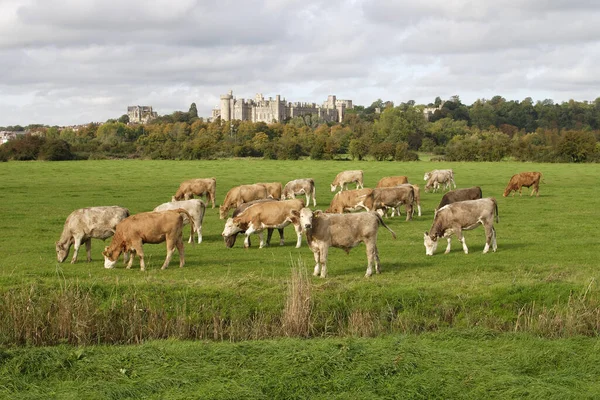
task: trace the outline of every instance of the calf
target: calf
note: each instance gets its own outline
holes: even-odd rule
[[[335,192],[338,185],[340,187],[340,191],[348,190],[348,184],[356,182],[357,188],[363,188],[363,170],[349,170],[338,173],[331,185],[331,192]]]
[[[190,200],[194,195],[199,196],[206,196],[208,201],[212,202],[212,208],[215,208],[216,178],[207,178],[205,179],[194,179],[185,181],[181,183],[175,195],[173,196],[171,201]]]
[[[184,266],[184,247],[182,238],[183,220],[184,214],[192,222],[193,218],[183,209],[156,212],[146,212],[133,215],[125,219],[118,224],[110,245],[106,247],[103,253],[105,260],[104,264],[105,268],[113,268],[121,252],[132,252],[127,268],[131,268],[135,254],[139,255],[141,271],[145,270],[143,247],[144,243],[158,244],[166,241],[167,255],[161,269],[166,269],[177,246],[180,259],[180,268]]]
[[[268,191],[264,185],[255,184],[251,185],[243,185],[237,186],[229,190],[225,197],[223,204],[219,207],[219,215],[221,220],[227,218],[229,209],[233,207],[239,207],[241,204],[255,200],[262,199],[266,199],[268,196]]]
[[[476,187],[461,189],[452,190],[446,193],[442,198],[437,208],[436,207],[436,212],[441,208],[446,205],[460,201],[482,199],[482,192],[480,187],[476,186]]]
[[[249,207],[257,203],[279,201],[272,199],[261,199],[259,200],[255,200],[247,203],[243,203],[233,211],[232,218],[236,217]],[[224,241],[227,248],[232,248],[236,241],[237,237],[239,233],[245,233],[245,231],[241,231],[232,235],[223,236]],[[266,245],[269,247],[274,228],[267,228],[267,234]],[[280,244],[283,244],[284,240],[284,228],[278,228],[280,239]],[[246,241],[249,248],[251,245],[251,241],[249,236]]]
[[[279,182],[272,182],[270,183],[257,183],[257,185],[261,185],[265,187],[267,191],[267,197],[272,199],[279,200],[281,199],[282,191],[282,184]]]
[[[407,184],[409,179],[405,176],[391,176],[389,177],[385,177],[380,179],[376,186],[376,188],[380,188],[393,187],[403,184]]]
[[[262,231],[267,228],[274,228],[281,229],[291,223],[291,213],[294,209],[298,211],[304,207],[303,201],[299,199],[257,203],[252,205],[235,217],[229,218],[226,223],[222,234],[223,238],[244,231],[246,236],[245,247],[249,247],[248,237],[253,233],[258,233],[260,241],[260,248],[266,247],[263,238]],[[297,241],[296,248],[299,248],[301,244],[301,229],[297,227]],[[280,244],[283,245],[283,239]]]
[[[407,185],[390,188],[379,188],[373,189],[374,203],[374,209],[378,211],[382,216],[387,213],[387,209],[392,208],[392,218],[396,210],[403,204],[405,205],[407,215],[406,220],[412,220],[414,197],[414,190],[412,185]]]
[[[390,231],[395,240],[396,235],[384,222],[376,212],[349,214],[326,214],[319,211],[312,212],[309,208],[304,208],[299,211],[292,211],[293,223],[299,225],[306,234],[308,244],[313,253],[316,263],[313,274],[322,278],[327,277],[327,259],[329,247],[335,247],[343,249],[347,253],[361,242],[365,244],[368,263],[365,277],[372,276],[374,264],[376,273],[380,273],[380,264],[377,246],[377,238],[378,228],[380,224]]]
[[[522,193],[522,187],[532,187],[530,195],[531,197],[535,192],[537,197],[539,197],[539,185],[542,175],[540,172],[521,172],[521,173],[513,175],[504,191],[503,196],[504,198],[514,191],[513,198],[517,190],[518,190],[521,197]]]
[[[339,213],[355,211],[362,208],[368,211],[372,210],[374,207],[374,200],[373,189],[368,188],[364,189],[360,189],[343,191],[336,193],[331,202],[329,208],[325,211],[328,213]]]
[[[443,237],[447,238],[447,246],[445,254],[450,253],[451,243],[451,235],[456,234],[463,247],[465,254],[468,254],[468,249],[462,231],[473,229],[480,225],[483,225],[486,233],[486,242],[483,253],[487,253],[491,244],[494,253],[497,249],[496,238],[496,234],[493,224],[494,214],[498,223],[498,212],[497,203],[494,198],[482,198],[482,199],[462,201],[446,205],[438,210],[434,217],[434,221],[429,231],[424,233],[424,243],[426,250],[426,255],[433,255],[437,247],[438,239]]]
[[[426,192],[432,189],[434,193],[440,188],[440,184],[444,184],[446,190],[450,189],[452,184],[456,189],[453,172],[450,168],[446,170],[436,170],[429,172],[425,173],[425,180],[427,180],[425,187]]]
[[[68,256],[71,245],[74,245],[74,253],[71,262],[72,264],[76,262],[78,255],[78,251],[82,243],[85,243],[86,249],[87,261],[91,262],[91,239],[95,238],[104,240],[110,237],[114,234],[116,225],[121,221],[130,215],[129,210],[125,208],[116,206],[101,206],[78,209],[72,212],[66,219],[60,239],[55,243],[57,258],[58,262],[63,262]]]
[[[193,219],[191,224],[190,235],[188,243],[193,243],[194,232],[196,232],[198,237],[198,244],[202,243],[202,226],[205,213],[205,203],[199,199],[189,199],[191,200],[175,201],[162,204],[153,209],[154,212],[169,210],[182,209],[186,210]],[[188,217],[184,217],[184,225],[189,223]]]
[[[313,206],[316,207],[316,203],[315,186],[313,178],[306,178],[304,179],[299,179],[293,180],[288,182],[283,189],[282,196],[282,200],[289,199],[294,199],[296,195],[304,194],[306,197],[306,205],[309,205],[311,196],[313,201]]]

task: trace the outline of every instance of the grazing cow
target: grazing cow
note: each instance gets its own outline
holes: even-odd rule
[[[199,199],[189,199],[191,200],[175,201],[162,204],[153,209],[155,212],[168,210],[183,209],[187,211],[193,218],[190,231],[190,235],[188,243],[193,243],[194,232],[196,232],[198,237],[198,244],[202,243],[202,226],[205,213],[205,203]],[[184,217],[184,225],[189,223],[188,217]]]
[[[537,197],[539,197],[539,185],[542,175],[540,172],[521,172],[521,173],[513,175],[503,193],[503,197],[507,197],[510,193],[514,191],[513,198],[518,189],[520,196],[522,195],[522,187],[532,187],[530,195],[531,197],[535,192]]]
[[[362,242],[365,244],[368,263],[365,277],[372,276],[374,263],[376,273],[380,273],[380,265],[377,244],[377,238],[378,228],[380,224],[390,231],[395,240],[396,235],[384,222],[380,216],[375,212],[348,214],[328,214],[318,211],[312,212],[308,207],[298,211],[292,211],[293,223],[300,226],[306,234],[308,244],[314,255],[316,263],[313,274],[322,278],[327,277],[327,259],[329,247],[335,247],[343,249],[347,254],[354,247]]]
[[[256,183],[265,187],[267,191],[267,197],[270,198],[274,199],[279,200],[281,199],[282,189],[282,184],[279,182],[273,182],[269,183]]]
[[[476,186],[476,187],[461,189],[452,190],[444,194],[437,208],[436,207],[436,212],[445,205],[461,201],[481,199],[482,197],[482,192],[480,187]]]
[[[385,177],[380,179],[376,186],[376,188],[381,188],[394,187],[403,184],[407,184],[409,179],[405,176],[391,176],[389,177]]]
[[[253,184],[251,185],[241,185],[233,188],[228,191],[222,204],[219,209],[220,219],[224,219],[227,218],[229,209],[233,207],[239,207],[241,204],[255,200],[268,198],[268,193],[265,185]]]
[[[257,203],[279,201],[277,200],[268,198],[266,199],[255,200],[247,203],[243,203],[233,211],[232,217],[234,218],[243,212],[247,208]],[[230,235],[223,237],[226,247],[231,248],[233,247],[236,241],[237,237],[239,233],[246,233],[243,231]],[[266,245],[269,247],[274,228],[267,228],[267,236]],[[280,243],[282,243],[284,239],[284,228],[278,229],[280,239]],[[252,246],[251,245],[251,241],[249,236],[248,239],[248,247]]]
[[[496,234],[493,224],[494,214],[498,223],[498,212],[497,203],[494,198],[482,198],[482,199],[462,201],[446,205],[438,210],[434,217],[434,221],[429,232],[424,232],[424,243],[426,250],[426,255],[433,255],[437,247],[438,239],[443,237],[447,238],[447,246],[445,254],[450,253],[451,239],[451,235],[456,234],[463,247],[465,254],[468,254],[468,250],[462,231],[473,229],[480,225],[483,225],[486,233],[486,242],[483,253],[487,253],[491,244],[494,253],[497,249],[496,238]]]
[[[106,247],[103,253],[105,260],[104,264],[105,268],[113,268],[121,252],[132,252],[127,268],[131,268],[135,255],[139,255],[141,271],[145,270],[143,247],[144,243],[158,244],[166,241],[167,255],[161,269],[166,269],[177,246],[180,262],[180,268],[184,266],[184,247],[182,238],[183,220],[184,214],[191,222],[193,218],[183,209],[156,212],[146,212],[133,215],[125,219],[118,224],[110,245]]]
[[[406,185],[390,188],[379,188],[373,189],[374,203],[374,209],[383,216],[387,214],[387,209],[392,208],[392,218],[396,210],[403,204],[405,205],[407,215],[405,221],[412,220],[414,197],[414,190],[412,185]],[[399,210],[398,213],[400,215]]]
[[[236,216],[228,219],[221,235],[225,238],[244,231],[246,236],[245,243],[245,247],[249,248],[249,236],[253,233],[257,233],[260,240],[260,248],[265,247],[262,233],[265,228],[273,228],[282,229],[291,223],[291,214],[292,210],[300,211],[304,206],[303,200],[299,199],[288,200],[256,203],[246,209]],[[297,239],[296,249],[300,247],[302,234],[300,227],[296,227]],[[279,245],[284,245],[282,237]]]
[[[421,211],[420,196],[420,189],[419,185],[413,184],[408,183],[408,184],[397,185],[400,187],[409,186],[413,188],[414,194],[413,213],[414,215],[414,204],[417,204],[418,216],[422,215]],[[399,209],[397,209],[399,216],[400,214]]]
[[[352,212],[361,209],[368,211],[372,210],[374,206],[374,200],[373,189],[367,188],[363,189],[349,190],[336,193],[331,202],[329,208],[325,211],[328,213],[342,213],[346,211]]]
[[[289,199],[294,199],[296,195],[304,194],[306,197],[306,205],[309,205],[311,196],[313,201],[313,206],[316,207],[316,203],[315,186],[313,178],[306,178],[304,179],[299,179],[293,180],[287,183],[283,189],[282,196],[282,200]]]
[[[171,201],[189,200],[195,195],[199,197],[206,196],[207,200],[212,203],[212,208],[215,208],[216,178],[207,178],[205,179],[194,179],[185,181],[181,183],[175,195],[173,196]]]
[[[357,188],[363,188],[363,170],[349,170],[338,173],[331,185],[331,192],[335,192],[338,185],[340,187],[340,191],[348,190],[348,183],[356,183]]]
[[[446,190],[450,189],[452,185],[456,188],[456,183],[455,185],[453,172],[450,168],[450,170],[436,170],[426,173],[425,176],[428,177],[425,189],[427,191],[433,188],[433,192],[435,192],[440,188],[440,184],[444,184]]]
[[[71,245],[74,245],[74,253],[71,262],[72,264],[76,262],[78,255],[78,251],[82,243],[85,243],[87,256],[87,261],[91,262],[91,239],[94,238],[105,240],[113,235],[117,224],[130,215],[129,210],[125,208],[116,206],[101,206],[78,209],[72,212],[66,219],[60,239],[55,244],[56,248],[57,260],[62,263],[68,256]]]

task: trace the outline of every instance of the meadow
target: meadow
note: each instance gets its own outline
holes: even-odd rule
[[[599,166],[595,164],[475,163],[234,160],[209,161],[163,161],[7,162],[0,166],[0,396],[75,398],[86,392],[87,398],[358,398],[482,398],[592,398],[600,395],[597,336],[600,326],[597,214],[600,205]],[[178,269],[177,254],[167,270],[159,270],[165,256],[165,245],[146,245],[147,271],[141,273],[137,259],[132,269],[104,269],[101,252],[108,241],[92,240],[92,262],[87,264],[83,247],[76,264],[58,263],[54,249],[67,215],[74,209],[96,205],[122,205],[134,213],[148,211],[171,198],[182,180],[199,177],[216,177],[218,205],[232,186],[257,182],[287,181],[304,177],[315,178],[318,208],[325,209],[333,196],[328,185],[341,169],[364,169],[366,187],[373,187],[382,176],[407,175],[412,183],[422,184],[423,173],[436,168],[453,168],[458,187],[481,186],[484,196],[498,199],[500,221],[497,225],[498,252],[482,254],[485,238],[482,228],[464,234],[471,253],[465,255],[456,239],[450,254],[443,255],[444,240],[433,257],[424,256],[423,233],[431,226],[433,211],[443,194],[421,192],[422,216],[406,222],[403,217],[385,220],[398,236],[395,241],[385,229],[380,229],[378,242],[382,273],[365,279],[366,257],[363,244],[347,254],[337,248],[329,252],[327,279],[312,277],[313,257],[305,242],[296,250],[294,232],[286,227],[286,245],[259,249],[256,236],[251,249],[243,249],[241,239],[229,250],[223,243],[218,209],[208,207],[203,226],[204,243],[186,245],[186,267]],[[544,175],[539,197],[501,197],[510,175],[523,171],[540,171]]]

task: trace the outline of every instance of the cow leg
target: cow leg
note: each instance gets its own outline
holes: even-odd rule
[[[320,250],[320,258],[321,268],[320,277],[324,279],[327,275],[327,262],[328,250],[328,246],[324,245]]]
[[[194,231],[194,227],[193,229],[192,224],[190,220],[190,236],[188,242],[189,243],[193,243]]]
[[[316,263],[314,268],[313,275],[315,276],[319,276],[320,272],[321,263],[320,262],[320,251],[319,249],[313,250],[315,249],[310,249],[313,251],[313,255]]]
[[[466,253],[464,254],[468,254],[468,248],[466,244],[466,241],[463,234],[461,230],[459,230],[456,232],[459,240],[462,244],[463,248],[463,251]]]
[[[448,254],[451,250],[451,237],[448,237],[447,240],[447,247],[444,254]]]
[[[182,240],[178,240],[176,244],[176,246],[178,250],[180,261],[180,266],[178,267],[182,268],[184,266],[185,262],[185,254],[184,245]]]
[[[266,242],[267,246],[270,246],[271,239],[274,229],[272,228],[268,228],[267,231],[267,237]]]
[[[278,230],[280,238],[280,246],[283,246],[284,244],[284,229],[282,228],[278,228]]]
[[[195,224],[196,232],[198,236],[198,244],[202,243],[203,238],[202,237],[202,225],[197,223],[195,220]]]
[[[91,256],[91,238],[89,238],[85,241],[86,251],[87,261],[90,262],[92,261]]]
[[[496,252],[497,248],[496,233],[495,229],[496,228],[492,227],[492,248],[493,252]]]
[[[142,241],[136,243],[132,243],[130,247],[134,250],[135,254],[137,254],[140,260],[140,267],[141,271],[145,271],[145,267],[144,254],[142,245]],[[133,262],[133,257],[134,259],[133,255],[130,260],[127,268],[129,269]]]
[[[418,210],[418,216],[421,217],[422,215],[421,211],[421,207],[419,203],[417,206]]]
[[[412,220],[413,208],[412,204],[410,203],[406,203],[405,205],[405,209],[407,214],[406,221]]]
[[[316,197],[314,193],[312,195],[313,203],[313,207],[316,207]],[[308,203],[307,204],[308,206]]]
[[[74,244],[73,242],[74,247],[74,251],[73,256],[71,262],[71,264],[74,264],[76,262],[78,254],[79,246],[80,248],[81,244],[82,237],[79,236],[74,238]]]
[[[293,225],[297,235],[297,241],[296,248],[300,248],[301,247],[302,235],[302,229],[300,225],[296,226],[297,225]],[[283,231],[283,229],[281,229],[280,232],[281,234]],[[282,239],[283,241],[283,238]]]
[[[215,207],[215,196],[214,194],[210,194],[210,198],[212,205],[213,210]]]
[[[376,273],[380,273],[379,269],[378,252],[375,240],[372,242],[365,242],[366,246],[366,252],[367,256],[368,264],[366,272],[365,277],[370,277],[373,272],[372,268],[374,263],[375,265]]]
[[[260,243],[259,248],[263,248],[266,247],[266,243],[264,242],[263,231],[260,231],[256,232],[259,238]]]
[[[172,243],[171,239],[167,239],[166,244],[167,242],[167,254],[164,262],[161,268],[162,270],[166,269],[170,261],[175,250],[175,245],[176,244]],[[181,252],[180,255],[181,257]]]
[[[129,260],[127,264],[126,269],[130,269],[132,267],[136,253],[136,250],[132,248],[129,252]]]
[[[307,207],[309,206],[310,202],[310,193],[305,193],[306,199],[306,203],[305,203]]]

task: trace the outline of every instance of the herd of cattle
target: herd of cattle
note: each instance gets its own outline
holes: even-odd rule
[[[360,243],[365,243],[368,262],[366,276],[380,272],[377,238],[379,225],[384,226],[395,239],[396,235],[381,218],[391,211],[393,217],[404,205],[407,221],[412,219],[415,207],[421,217],[420,190],[418,185],[410,184],[406,176],[383,177],[374,189],[364,188],[362,170],[340,172],[331,184],[331,191],[336,192],[327,211],[309,209],[310,199],[316,208],[315,183],[311,178],[291,180],[284,187],[278,182],[236,186],[228,191],[219,209],[219,217],[226,220],[222,234],[226,247],[233,247],[238,234],[245,234],[244,247],[250,247],[250,234],[258,234],[261,248],[269,244],[273,231],[277,228],[283,245],[283,227],[293,224],[297,236],[296,247],[300,248],[303,233],[315,259],[314,275],[323,277],[327,276],[327,258],[329,246],[340,248],[348,252]],[[63,263],[73,245],[74,251],[71,263],[76,262],[80,246],[85,242],[87,258],[91,262],[91,238],[105,239],[112,237],[112,241],[103,252],[105,268],[113,268],[122,253],[128,269],[132,266],[135,254],[139,257],[141,270],[145,270],[143,243],[166,243],[167,255],[161,269],[167,267],[177,247],[182,268],[184,264],[183,225],[190,224],[189,244],[193,242],[196,234],[198,243],[202,243],[202,227],[205,211],[205,203],[196,197],[205,196],[215,209],[216,178],[184,180],[170,202],[159,205],[153,211],[130,215],[128,209],[116,206],[91,207],[75,210],[67,217],[60,239],[56,243],[57,260]],[[439,238],[447,238],[446,254],[450,251],[451,236],[456,235],[466,254],[468,249],[462,232],[483,225],[486,233],[486,242],[483,253],[497,249],[494,219],[498,222],[498,207],[495,198],[483,198],[480,187],[456,189],[453,170],[447,169],[428,172],[424,175],[425,191],[447,190],[435,211],[433,223],[429,231],[424,233],[424,244],[427,255],[434,255]],[[502,196],[522,192],[522,187],[531,187],[531,194],[539,195],[540,172],[524,172],[512,176]],[[349,183],[356,183],[357,190],[348,190]],[[267,230],[267,241],[263,240],[263,230]],[[365,209],[364,214],[351,212]],[[227,216],[233,208],[232,218]],[[304,195],[306,200],[295,198]]]

